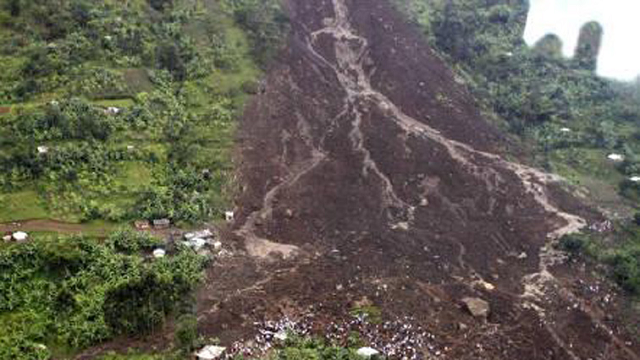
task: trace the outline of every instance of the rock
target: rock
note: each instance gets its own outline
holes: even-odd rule
[[[408,231],[410,226],[408,222],[400,222],[392,226],[392,229],[397,230]]]
[[[222,248],[222,242],[218,241],[217,241],[212,244],[213,245],[213,249],[216,251],[220,251]]]
[[[528,258],[528,256],[526,252],[522,252],[519,256],[518,254],[518,259],[523,260]]]
[[[285,213],[285,214],[288,218],[292,218],[293,216],[293,211],[291,209],[287,209]]]
[[[487,301],[477,298],[471,298],[468,297],[461,300],[465,305],[467,309],[471,314],[473,316],[477,318],[487,318],[489,314],[490,310],[490,305]]]
[[[199,360],[213,360],[218,358],[223,354],[226,349],[225,347],[216,346],[212,345],[208,345],[203,348],[195,354],[196,358]]]
[[[495,290],[495,286],[492,284],[483,280],[478,280],[474,282],[474,286],[475,285],[478,287],[488,291],[492,291]]]
[[[376,350],[370,347],[363,347],[357,350],[357,355],[358,355],[365,358],[371,358],[371,357],[379,354],[379,351]]]

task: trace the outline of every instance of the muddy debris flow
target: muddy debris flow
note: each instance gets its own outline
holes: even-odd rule
[[[366,345],[394,359],[639,359],[639,345],[625,323],[620,292],[594,278],[589,268],[572,266],[554,245],[564,235],[603,221],[602,217],[564,191],[562,179],[512,159],[509,140],[483,118],[473,98],[417,30],[403,19],[386,0],[298,0],[285,2],[293,26],[289,43],[269,69],[263,91],[252,99],[241,123],[237,158],[241,191],[231,230],[223,235],[235,254],[215,263],[198,298],[199,327],[204,334],[219,337],[231,354],[265,354],[291,331],[303,335],[317,335],[344,345],[350,332],[356,331]],[[363,304],[381,310],[382,321],[376,325],[350,313]],[[483,307],[481,316],[473,317],[462,299],[472,299]]]

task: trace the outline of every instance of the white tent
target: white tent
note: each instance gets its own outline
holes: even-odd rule
[[[28,234],[24,232],[20,231],[12,233],[12,236],[14,240],[19,242],[24,241],[26,241],[28,238]]]
[[[624,160],[624,156],[620,154],[618,154],[612,153],[607,156],[608,159],[614,161],[619,162]]]
[[[158,248],[153,251],[153,254],[154,258],[161,258],[165,256],[166,255],[166,251],[164,249]]]

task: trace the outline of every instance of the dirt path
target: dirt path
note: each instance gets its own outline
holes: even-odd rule
[[[322,315],[325,321],[344,319],[355,303],[369,302],[382,309],[386,317],[411,319],[434,335],[424,347],[425,356],[449,359],[638,359],[639,345],[623,327],[617,291],[577,268],[560,272],[564,257],[553,248],[561,236],[580,230],[594,214],[569,196],[557,197],[560,178],[504,158],[504,141],[497,130],[484,121],[474,101],[443,62],[430,51],[423,38],[383,0],[300,0],[288,2],[293,29],[290,45],[269,73],[265,93],[257,96],[248,107],[241,129],[241,207],[235,230],[236,257],[213,272],[200,298],[199,317],[203,331],[228,343],[251,333],[253,321],[284,316]],[[487,321],[475,320],[466,313],[459,300],[472,295],[489,301],[492,311]],[[588,296],[576,290],[576,282],[592,290]]]
[[[97,232],[107,234],[110,229],[96,230],[95,226],[74,223],[70,223],[48,219],[33,219],[31,220],[25,220],[7,223],[0,223],[0,232],[11,232],[15,231],[36,232],[53,232],[66,234],[79,233],[95,233]]]

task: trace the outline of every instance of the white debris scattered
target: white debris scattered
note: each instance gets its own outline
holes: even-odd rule
[[[640,176],[633,176],[628,179],[632,182],[636,182],[636,183],[640,182]]]
[[[206,239],[208,238],[212,238],[214,235],[212,231],[208,229],[203,229],[205,230],[197,231],[196,231],[193,233],[194,237]]]
[[[183,242],[184,245],[196,251],[198,251],[204,247],[206,245],[207,241],[204,239],[198,237],[194,237],[190,239]]]
[[[19,242],[24,241],[26,241],[28,238],[29,237],[27,233],[20,231],[12,233],[12,236],[14,240]]]
[[[600,233],[609,232],[613,230],[613,224],[610,220],[606,220],[602,222],[595,223],[589,226],[589,230]]]
[[[208,345],[203,348],[195,354],[196,358],[200,360],[213,360],[218,358],[223,354],[226,349],[225,347],[210,345]]]
[[[59,102],[55,100],[52,100],[50,103],[51,106],[58,106],[59,104]]]
[[[363,347],[359,349],[358,348],[357,353],[358,355],[366,358],[370,358],[371,357],[379,354],[379,351],[376,350],[370,347]]]
[[[227,222],[231,222],[234,221],[234,212],[232,211],[226,211],[225,214],[225,219]]]
[[[38,146],[37,148],[37,152],[40,154],[47,154],[49,151],[49,147],[45,146]]]
[[[349,321],[332,322],[328,324],[324,324],[321,331],[325,340],[332,343],[342,343],[356,332],[369,348],[377,351],[376,355],[385,356],[395,359],[417,360],[424,359],[426,350],[431,355],[440,353],[440,348],[434,344],[435,336],[415,323],[415,319],[411,317],[400,318],[395,321],[389,321],[378,324],[373,324],[361,317],[355,317]],[[312,308],[310,313],[302,317],[294,318],[285,317],[275,321],[255,322],[257,334],[251,341],[239,341],[231,345],[221,358],[221,360],[230,360],[239,355],[249,358],[267,358],[265,355],[280,344],[285,334],[293,334],[304,337],[312,334],[319,324]],[[362,357],[368,358],[374,356],[372,352],[363,350]]]
[[[613,161],[620,162],[624,160],[624,156],[620,154],[612,153],[607,156],[608,159]]]
[[[112,40],[112,36],[108,35],[104,36],[104,38],[106,41],[110,41]]]
[[[153,257],[156,258],[161,258],[165,257],[166,253],[167,252],[163,249],[159,248],[153,251]]]
[[[508,57],[512,57],[514,55],[513,52],[507,52],[504,54]]]
[[[285,341],[286,340],[288,336],[286,331],[281,331],[276,333],[275,333],[273,337],[278,340],[283,341]]]

